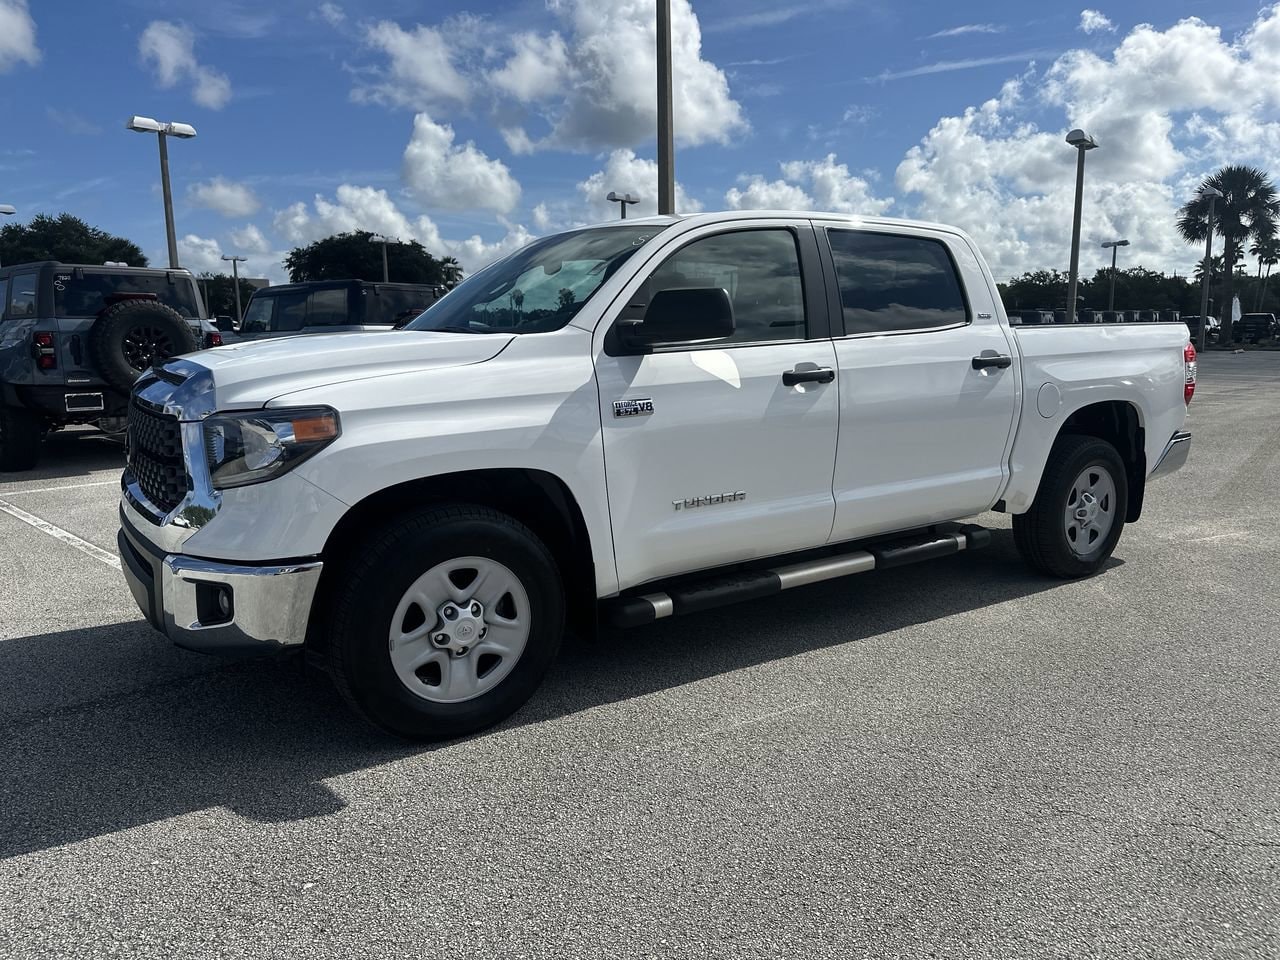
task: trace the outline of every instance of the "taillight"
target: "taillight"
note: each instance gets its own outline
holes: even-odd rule
[[[34,333],[33,338],[34,351],[38,369],[45,370],[51,370],[56,369],[57,365],[56,351],[53,333]]]
[[[1184,346],[1184,402],[1189,405],[1195,392],[1197,377],[1197,354],[1193,345],[1189,343]]]
[[[206,346],[210,348],[223,345],[222,337],[220,332],[209,332],[206,338],[207,342]]]

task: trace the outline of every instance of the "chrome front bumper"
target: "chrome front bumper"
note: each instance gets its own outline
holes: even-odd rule
[[[1189,432],[1178,431],[1171,437],[1155,467],[1148,476],[1149,480],[1169,475],[1182,467],[1185,463],[1189,455],[1191,436]]]
[[[240,653],[263,652],[300,646],[304,642],[312,603],[323,564],[316,559],[264,566],[229,564],[167,553],[152,544],[129,521],[122,506],[118,544],[125,578],[138,606],[151,624],[183,648],[212,653]]]

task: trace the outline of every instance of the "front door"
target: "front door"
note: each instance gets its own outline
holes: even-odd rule
[[[962,237],[915,231],[910,228],[844,229],[825,228],[838,297],[835,347],[839,368],[841,411],[834,489],[837,506],[832,541],[842,541],[964,517],[986,510],[996,501],[1007,473],[1007,455],[1017,409],[1019,371],[989,285],[976,256]]]
[[[734,306],[735,334],[726,340],[709,343],[673,343],[644,354],[628,354],[609,331],[608,317],[597,332],[597,368],[609,499],[619,580],[623,588],[666,576],[822,544],[829,537],[834,511],[832,484],[838,416],[838,385],[834,380],[835,354],[827,333],[825,296],[815,236],[807,221],[754,221],[727,228],[722,224],[677,237],[658,256],[656,268],[631,282],[619,302],[627,305],[620,318],[640,315],[656,291],[679,287],[719,287],[727,291]],[[783,382],[788,370],[809,374],[796,382]]]

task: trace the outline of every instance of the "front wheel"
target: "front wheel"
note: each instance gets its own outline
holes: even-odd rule
[[[479,506],[430,507],[397,521],[354,553],[339,576],[329,639],[330,669],[339,691],[357,711],[379,727],[412,739],[440,740],[469,734],[497,723],[518,709],[537,688],[560,646],[564,624],[564,597],[559,573],[550,552],[527,528],[505,515]]]
[[[1034,501],[1028,512],[1012,517],[1016,546],[1025,560],[1039,571],[1059,578],[1070,579],[1092,575],[1105,565],[1120,538],[1126,515],[1128,495],[1127,476],[1123,461],[1112,444],[1092,436],[1068,435],[1059,438],[1052,449]]]

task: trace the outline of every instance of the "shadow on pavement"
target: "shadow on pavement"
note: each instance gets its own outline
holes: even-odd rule
[[[93,428],[71,427],[49,435],[42,444],[39,462],[34,470],[19,472],[0,472],[0,494],[8,482],[24,482],[42,480],[57,480],[81,477],[103,470],[124,470],[125,450],[122,442]]]
[[[348,712],[324,676],[303,670],[301,658],[211,664],[205,672],[174,677],[174,664],[191,665],[160,650],[161,640],[142,623],[41,635],[0,642],[0,675],[12,698],[0,711],[0,858],[94,837],[218,805],[257,821],[280,822],[332,814],[345,804],[322,780],[436,748],[394,741],[363,725]],[[997,530],[990,548],[968,556],[814,585],[773,598],[625,632],[606,632],[596,642],[569,644],[536,698],[498,730],[544,721],[816,649],[873,638],[902,628],[1053,589],[1057,582],[1031,575],[1016,556],[1009,530]],[[78,647],[89,661],[102,661],[104,640],[120,643],[127,690],[93,699],[93,676],[69,679],[48,662],[71,669]]]

